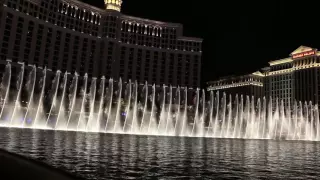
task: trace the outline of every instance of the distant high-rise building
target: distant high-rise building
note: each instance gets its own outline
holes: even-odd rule
[[[147,80],[149,84],[179,86],[192,88],[200,86],[201,56],[201,49],[202,39],[183,36],[183,27],[179,24],[161,22],[129,16],[120,13],[122,0],[105,0],[106,9],[100,9],[75,0],[0,0],[0,64],[2,68],[8,59],[12,61],[12,65],[18,67],[20,63],[45,67],[53,71],[59,70],[72,73],[76,71],[82,76],[87,72],[89,77],[111,77],[115,79],[121,78],[125,81],[131,80],[143,83]]]
[[[310,101],[316,104],[320,104],[320,54],[316,49],[304,46],[301,46],[290,54],[290,57],[269,62],[270,66],[261,70],[261,72],[255,73],[249,76],[244,76],[229,78],[224,78],[217,81],[209,82],[208,85],[208,91],[216,90],[241,94],[248,95],[253,95],[260,98],[264,96],[268,97],[272,97],[274,103],[276,99],[284,101],[284,105],[289,105],[295,100],[304,102],[308,102]],[[252,91],[253,87],[262,87],[264,93],[260,94],[255,91]]]

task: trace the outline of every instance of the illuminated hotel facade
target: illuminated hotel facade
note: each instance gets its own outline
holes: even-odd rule
[[[259,97],[263,96],[264,92],[263,79],[264,77],[262,73],[258,71],[254,73],[241,76],[234,76],[224,77],[216,81],[213,81],[208,83],[209,85],[208,90],[211,91],[219,91],[220,93],[224,93],[229,94],[233,96],[238,95]]]
[[[244,78],[238,77],[234,77],[232,82],[231,78],[223,79],[217,80],[219,81],[208,82],[208,91],[217,91],[237,93],[237,94],[252,95],[258,98],[262,98],[263,96],[270,97],[275,101],[276,98],[283,101],[285,105],[289,105],[295,100],[305,102],[312,102],[316,104],[320,104],[320,53],[316,49],[304,46],[301,46],[292,52],[288,58],[286,58],[269,62],[269,67],[261,69],[262,70]],[[258,94],[250,89],[261,89],[262,94]],[[246,89],[244,92],[239,89]]]
[[[72,73],[76,72],[82,76],[87,72],[89,77],[102,77],[120,79],[126,82],[130,79],[143,84],[146,80],[150,84],[155,84],[159,86],[163,84],[183,87],[194,88],[200,86],[201,57],[202,39],[183,36],[183,28],[181,24],[161,22],[124,15],[120,12],[122,0],[105,0],[106,9],[100,9],[75,0],[0,0],[0,68],[3,70],[7,60],[10,60],[13,67],[19,67],[23,63],[27,66],[34,65],[41,69],[45,67],[52,72],[59,71]]]

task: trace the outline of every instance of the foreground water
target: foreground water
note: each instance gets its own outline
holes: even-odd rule
[[[161,179],[222,179],[317,179],[320,175],[320,167],[318,163],[320,159],[320,143],[315,142],[293,141],[255,140],[190,138],[168,137],[121,135],[111,134],[97,134],[74,132],[44,131],[38,130],[18,129],[0,128],[0,147],[9,151],[43,161],[53,166],[72,172],[88,179],[152,179],[156,178]]]

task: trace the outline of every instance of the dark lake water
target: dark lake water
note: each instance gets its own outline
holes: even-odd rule
[[[320,175],[320,143],[312,142],[257,140],[215,139],[189,138],[142,136],[117,135],[109,134],[91,134],[71,132],[61,132],[34,130],[12,129],[0,128],[0,148],[45,162],[51,165],[71,172],[88,179],[319,179]]]

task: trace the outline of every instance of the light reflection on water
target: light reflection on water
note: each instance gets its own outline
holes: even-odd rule
[[[319,148],[320,144],[315,142],[257,140],[215,139],[166,137],[117,135],[109,134],[91,134],[71,132],[61,132],[34,130],[18,129],[10,129],[2,128],[0,131],[0,147],[12,152],[31,157],[45,162],[56,167],[75,173],[88,179],[152,179],[156,178],[163,179],[243,179],[315,179],[320,177],[320,167],[318,164],[320,155]]]

